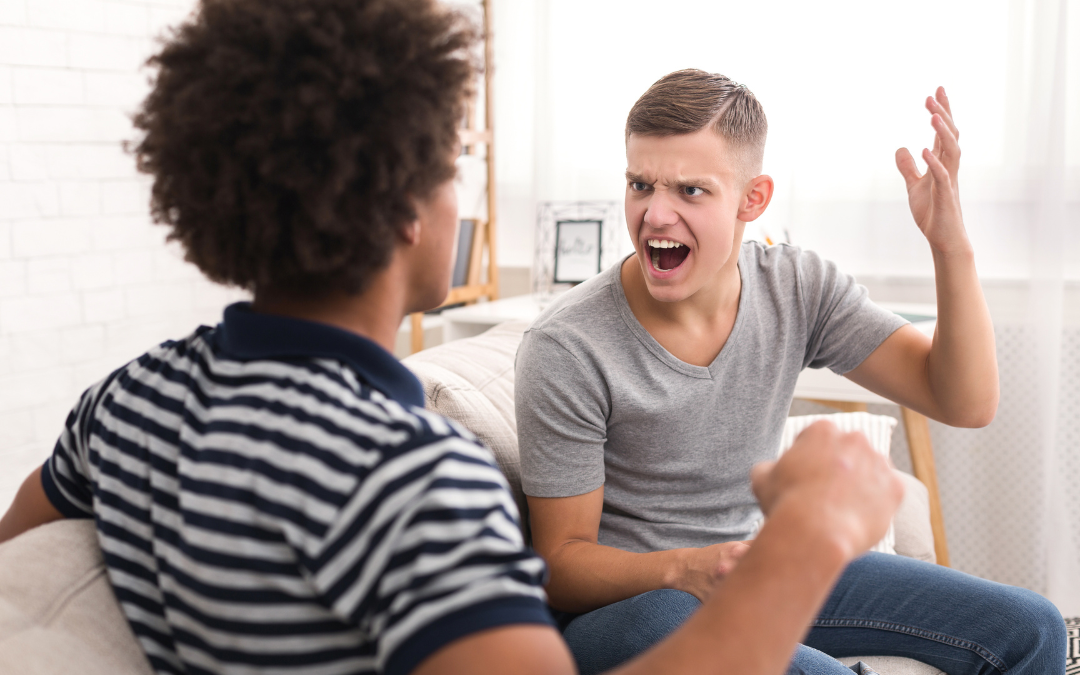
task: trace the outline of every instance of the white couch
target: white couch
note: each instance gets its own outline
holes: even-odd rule
[[[67,520],[40,527],[0,546],[0,672],[27,675],[75,673],[82,675],[141,675],[152,672],[120,611],[106,576],[92,520]],[[487,443],[508,480],[523,514],[527,514],[521,487],[513,402],[514,356],[526,324],[505,324],[477,337],[450,343],[413,355],[404,361],[424,383],[428,407],[465,425]],[[905,475],[907,496],[895,521],[897,553],[930,561],[934,557],[926,490],[912,477]],[[939,675],[941,671],[911,660],[888,657],[844,658],[845,663],[862,660],[883,675]]]

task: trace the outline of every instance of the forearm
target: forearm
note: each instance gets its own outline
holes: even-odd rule
[[[665,588],[680,588],[679,571],[683,564],[688,548],[646,553],[634,553],[585,541],[569,541],[546,556],[550,571],[550,580],[547,589],[551,606],[562,611],[582,613],[650,591]]]
[[[999,394],[998,374],[993,326],[975,267],[973,252],[968,250],[948,255],[935,251],[934,256],[938,313],[936,330],[926,364],[927,379],[938,413],[935,417],[954,426],[980,427],[990,423],[996,411]]]
[[[0,521],[0,544],[26,531],[42,524],[63,518],[62,514],[54,508],[46,496],[41,483],[41,467],[32,473],[24,482],[20,488],[11,506]]]
[[[778,675],[785,672],[796,644],[805,636],[809,626],[853,552],[829,533],[808,525],[807,519],[796,507],[775,511],[744,558],[694,616],[670,638],[618,671],[622,675],[653,673],[739,673],[743,675]]]

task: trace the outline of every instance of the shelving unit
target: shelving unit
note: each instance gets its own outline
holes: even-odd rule
[[[498,296],[498,273],[496,251],[496,194],[494,157],[493,106],[493,44],[491,24],[491,0],[484,0],[480,3],[482,14],[484,69],[482,90],[477,93],[483,96],[483,125],[479,125],[476,99],[468,103],[463,127],[459,132],[463,155],[479,155],[483,150],[486,169],[486,219],[474,219],[472,243],[465,284],[452,288],[441,307],[458,304],[472,304],[481,299],[495,300]],[[411,352],[421,351],[424,345],[422,324],[423,312],[411,314]]]

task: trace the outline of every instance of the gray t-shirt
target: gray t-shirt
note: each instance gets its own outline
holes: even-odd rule
[[[687,364],[665,350],[634,317],[622,289],[619,264],[573,289],[546,310],[526,332],[517,356],[515,395],[524,493],[538,497],[572,497],[606,486],[598,543],[635,552],[702,546],[750,537],[761,514],[749,486],[749,472],[754,463],[775,458],[798,374],[804,367],[827,367],[840,375],[854,368],[906,321],[872,303],[863,287],[812,252],[785,245],[766,247],[751,241],[741,246],[739,264],[742,286],[737,316],[729,339],[708,368]]]

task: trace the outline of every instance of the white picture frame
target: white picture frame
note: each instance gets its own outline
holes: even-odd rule
[[[556,222],[555,243],[554,282],[575,284],[587,280],[601,271],[601,246],[602,220],[560,220]]]

